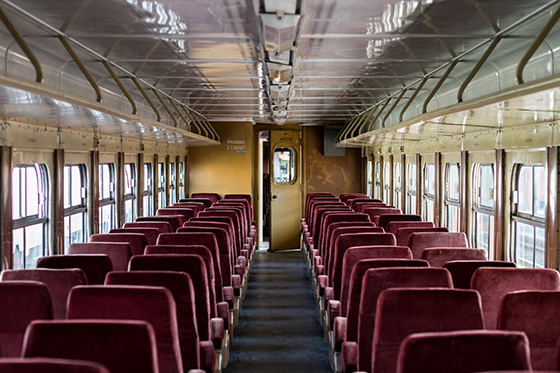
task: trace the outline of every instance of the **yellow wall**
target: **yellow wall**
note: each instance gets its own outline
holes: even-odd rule
[[[221,138],[221,145],[209,147],[198,147],[189,149],[189,194],[202,192],[217,193],[222,197],[226,194],[251,194],[252,162],[252,138],[253,128],[251,122],[234,123],[211,123]]]

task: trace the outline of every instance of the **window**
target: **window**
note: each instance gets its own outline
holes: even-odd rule
[[[46,166],[41,164],[16,166],[13,170],[12,178],[13,197],[12,201],[13,233],[13,269],[26,269],[34,268],[37,259],[48,254],[47,239],[47,228],[48,222],[47,207],[48,179]]]
[[[152,188],[152,176],[153,178],[152,169],[152,163],[144,163],[143,168],[143,212],[144,216],[153,216],[153,209]]]
[[[114,165],[113,163],[99,164],[99,233],[108,233],[111,229],[115,227],[115,200]]]
[[[184,164],[183,162],[179,162],[179,177],[178,181],[179,195],[179,199],[183,199],[186,198],[185,192],[184,173]]]
[[[176,189],[175,185],[176,181],[176,166],[175,162],[171,162],[169,166],[169,204],[171,205],[176,203],[177,202]]]
[[[161,209],[166,207],[167,206],[166,195],[166,172],[165,163],[163,162],[159,162],[158,165],[158,208]]]
[[[545,262],[545,232],[544,227],[547,185],[544,167],[540,165],[517,165],[513,172],[515,172],[512,203],[512,225],[513,259],[519,267],[532,268],[544,268]]]
[[[385,162],[383,168],[383,201],[388,204],[390,200],[391,194],[390,183],[391,181],[389,176],[390,172],[390,168],[391,164],[389,162]]]
[[[494,174],[493,165],[489,164],[475,164],[473,168],[473,177],[472,204],[473,216],[472,239],[475,248],[486,250],[488,259],[493,259],[494,225]]]
[[[375,166],[375,187],[374,191],[375,193],[374,197],[377,198],[381,199],[382,198],[381,193],[381,163],[376,161]]]
[[[406,189],[407,199],[407,207],[406,205],[407,214],[417,214],[416,207],[416,172],[417,170],[416,163],[409,163],[407,167],[407,184],[408,188]]]
[[[369,197],[373,197],[372,193],[373,191],[372,184],[373,180],[372,169],[372,163],[374,163],[370,160],[368,160],[367,163],[366,171],[367,189],[367,194]]]
[[[450,232],[460,232],[460,222],[459,218],[460,212],[460,202],[459,198],[460,190],[460,178],[459,169],[460,167],[458,163],[446,163],[445,180],[444,211],[445,227],[447,227]]]
[[[65,250],[73,243],[81,243],[86,241],[87,233],[87,191],[86,187],[87,179],[86,167],[83,163],[78,165],[66,165],[63,170],[64,176],[64,224]]]
[[[402,163],[398,162],[394,164],[394,181],[393,204],[396,208],[401,209],[400,202],[401,204],[401,194],[402,190],[401,185],[401,164]]]
[[[435,165],[432,163],[427,163],[424,167],[424,175],[423,196],[423,220],[434,222],[435,198]]]
[[[285,148],[276,148],[274,151],[274,157],[273,161],[274,169],[274,181],[278,184],[288,184],[292,183],[295,179],[295,155],[293,149],[283,147]]]
[[[135,163],[127,163],[124,167],[124,197],[125,223],[134,221],[136,217],[135,210],[135,205],[136,197],[135,190],[136,182]]]

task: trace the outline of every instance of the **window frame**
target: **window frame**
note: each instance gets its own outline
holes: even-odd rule
[[[70,222],[70,230],[68,238],[65,233],[64,245],[66,250],[71,243],[81,243],[86,242],[86,238],[88,237],[88,196],[87,165],[82,163],[77,164],[66,164],[63,169],[63,188],[66,188],[67,183],[66,180],[67,170],[73,167],[77,167],[80,172],[80,180],[81,184],[80,188],[81,204],[77,205],[72,205],[64,208],[64,214],[63,221],[67,218],[71,221],[71,217],[78,214],[82,214],[82,231],[83,233],[81,242],[76,241],[76,242],[71,241],[70,238],[72,231],[71,224]],[[70,176],[68,191],[68,197],[71,202],[72,184],[72,179]],[[66,227],[64,222],[65,230],[66,234]]]
[[[423,172],[422,199],[422,216],[424,221],[434,221],[434,210],[436,194],[435,190],[437,185],[435,178],[436,176],[435,163],[427,162],[429,163],[425,163],[422,172]],[[433,194],[430,193],[430,189],[428,177],[429,168],[433,167],[433,173],[434,177],[433,182]],[[429,208],[431,203],[433,208]]]
[[[401,162],[394,162],[393,167],[393,205],[396,208],[401,209],[402,183],[401,176],[402,178],[402,166]]]
[[[451,162],[445,164],[445,172],[444,181],[445,179],[444,198],[443,200],[444,204],[444,219],[445,225],[449,230],[451,232],[460,232],[460,199],[461,177],[461,164],[457,162]],[[450,195],[451,188],[450,181],[450,170],[453,165],[455,165],[457,169],[457,183],[458,189],[457,194],[457,198],[452,198]],[[457,215],[457,219],[456,226],[452,227],[450,225],[450,210],[453,208],[458,211]]]
[[[384,162],[383,165],[383,196],[382,200],[386,203],[388,204],[391,199],[391,186],[390,173],[391,163],[389,162]]]
[[[172,205],[177,202],[176,175],[176,163],[174,160],[173,162],[169,162],[168,172],[169,188],[169,205]]]
[[[407,177],[406,200],[406,208],[407,214],[417,214],[417,184],[416,184],[418,168],[416,162],[408,162],[407,165],[407,171],[406,175]]]
[[[495,181],[495,173],[494,164],[490,163],[474,163],[472,170],[471,210],[472,214],[471,235],[471,241],[474,247],[480,248],[480,244],[477,238],[478,236],[478,228],[477,221],[478,215],[484,215],[489,217],[490,225],[488,233],[488,241],[483,244],[487,245],[487,258],[492,261],[495,246],[494,248],[494,237],[495,233],[494,228],[495,210],[495,204],[496,204],[494,195]],[[492,174],[492,198],[493,204],[492,208],[481,203],[481,190],[483,169],[486,167],[490,167]]]
[[[152,162],[144,162],[142,166],[143,168],[142,193],[143,212],[143,216],[152,216],[154,212],[153,211],[154,206],[153,201],[153,166]],[[146,184],[148,188],[146,190]],[[148,203],[144,202],[148,201]]]
[[[157,162],[157,174],[158,180],[157,185],[158,205],[158,209],[165,208],[167,206],[166,185],[166,179],[167,175],[166,168],[166,162]]]
[[[109,231],[116,227],[116,218],[115,214],[116,210],[116,183],[115,164],[111,162],[105,163],[100,163],[98,168],[99,192],[98,206],[99,216],[99,232],[103,234],[103,225],[102,212],[103,208],[107,206],[111,206],[110,220],[109,225]],[[104,198],[102,195],[103,186],[106,181],[103,178],[103,174],[102,170],[104,166],[109,166],[109,197]]]
[[[136,198],[137,198],[136,194],[137,176],[136,167],[136,163],[132,162],[127,162],[129,163],[125,163],[123,170],[124,172],[123,176],[124,180],[123,185],[125,185],[123,192],[123,196],[124,200],[123,204],[125,209],[125,215],[123,218],[125,223],[134,221],[136,217],[137,213],[136,208]],[[131,220],[126,220],[126,204],[128,201],[132,201],[132,216]],[[126,193],[126,183],[128,182],[126,170],[127,166],[130,168],[130,193]]]
[[[179,162],[178,163],[178,182],[177,182],[179,190],[178,197],[179,200],[185,198],[186,198],[185,187],[185,168],[184,163],[186,162],[181,161]]]

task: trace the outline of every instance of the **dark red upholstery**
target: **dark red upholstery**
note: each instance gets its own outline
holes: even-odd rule
[[[556,270],[548,269],[506,268],[481,267],[475,271],[471,281],[471,288],[477,290],[481,296],[484,315],[485,327],[491,330],[497,328],[497,321],[500,306],[506,294],[514,291],[523,290],[560,290],[560,278],[559,274]]]
[[[87,278],[84,272],[80,269],[54,269],[40,268],[42,269],[18,270],[6,270],[1,273],[0,281],[37,281],[46,284],[50,292],[53,309],[53,315],[55,319],[66,319],[66,309],[68,293],[73,286],[83,285],[87,285]]]
[[[195,289],[196,311],[196,315],[200,340],[209,340],[210,336],[209,332],[210,318],[217,316],[216,304],[211,302],[206,266],[201,256],[195,255],[165,254],[166,255],[152,255],[136,256],[131,259],[129,271],[174,271],[187,273],[191,278]]]
[[[341,207],[328,207],[326,206],[315,209],[313,217],[312,226],[312,236],[315,243],[319,242],[320,234],[321,236],[322,227],[326,226],[325,222],[325,218],[331,215],[342,215],[346,214],[351,215],[357,214],[347,206]]]
[[[210,211],[207,209],[199,214],[199,216],[196,220],[203,218],[209,218],[209,220],[213,220],[219,222],[226,222],[231,225],[234,236],[237,249],[240,253],[243,247],[243,237],[242,233],[240,229],[237,213],[233,211],[215,210]]]
[[[341,193],[339,196],[340,200],[344,202],[345,202],[350,199],[355,198],[364,198],[368,197],[368,195],[364,193]]]
[[[23,357],[45,357],[94,361],[107,367],[111,373],[158,373],[157,351],[155,334],[151,325],[144,321],[128,320],[59,320],[55,321],[35,321],[30,324],[26,332]]]
[[[0,283],[0,352],[2,357],[17,357],[21,355],[24,334],[27,326],[31,321],[41,319],[53,319],[53,311],[51,299],[48,287],[43,283],[32,281],[5,281]]]
[[[410,235],[407,246],[411,249],[414,258],[421,258],[422,252],[425,248],[440,247],[468,247],[468,242],[465,233],[461,232],[428,232],[424,233],[416,232]]]
[[[111,272],[107,275],[105,285],[124,285],[151,286],[166,287],[171,293],[175,301],[179,339],[183,365],[185,371],[192,369],[200,368],[199,339],[196,320],[195,297],[195,291],[190,276],[186,273],[182,272],[160,271],[133,271],[129,272]]]
[[[140,227],[136,227],[128,228],[124,228],[112,229],[108,232],[111,234],[118,233],[137,233],[144,234],[149,244],[155,244],[157,238],[161,231],[157,228]]]
[[[227,233],[227,240],[229,242],[231,253],[232,259],[231,257],[232,266],[236,264],[235,259],[238,256],[236,246],[236,238],[233,229],[232,225],[224,221],[220,221],[206,220],[209,219],[214,219],[212,218],[193,218],[183,224],[183,227],[188,227],[217,228],[224,229]],[[220,246],[220,242],[218,239],[218,243]]]
[[[321,255],[324,263],[329,263],[331,256],[334,252],[335,248],[335,244],[340,236],[343,234],[368,233],[385,233],[383,229],[372,224],[373,225],[365,226],[358,226],[342,227],[336,228],[332,230],[330,236],[325,239],[325,247],[327,242],[329,242],[332,244],[320,251],[320,255]],[[328,270],[328,264],[326,269]]]
[[[498,267],[515,268],[516,266],[515,262],[493,261],[484,260],[480,261],[468,260],[469,261],[461,260],[456,260],[445,263],[443,267],[447,269],[451,274],[453,281],[454,287],[457,288],[470,289],[471,281],[472,276],[477,269],[481,267]]]
[[[148,240],[144,234],[136,233],[117,233],[113,234],[109,233],[110,234],[95,234],[90,237],[89,242],[126,242],[130,243],[133,255],[141,255],[148,244]]]
[[[390,222],[401,221],[410,221],[421,222],[423,218],[419,215],[409,214],[384,214],[380,216],[379,217],[377,225],[385,229]]]
[[[453,248],[452,248],[437,247],[439,248],[433,248],[425,249],[422,253],[422,259],[428,261],[432,267],[443,267],[445,263],[455,260],[473,260],[480,261],[486,260],[486,251],[482,249]]]
[[[394,208],[386,207],[369,207],[365,209],[364,208],[363,212],[369,215],[371,219],[374,223],[378,224],[379,216],[384,215],[389,215],[402,214],[402,211],[398,209]]]
[[[219,194],[215,193],[192,193],[191,196],[191,198],[205,198],[209,199],[212,203],[216,203],[220,198]]]
[[[196,215],[194,210],[189,208],[176,208],[169,207],[162,209],[158,209],[156,212],[156,216],[177,215],[182,215],[183,217],[183,222],[186,221],[192,217],[195,217]]]
[[[168,233],[172,232],[171,225],[169,222],[163,221],[138,221],[134,222],[124,223],[123,228],[146,227],[156,228],[159,229],[160,233]]]
[[[479,295],[476,291],[457,289],[428,288],[424,289],[412,288],[404,288],[400,289],[388,289],[381,293],[378,300],[373,339],[371,372],[381,373],[392,372],[396,371],[398,349],[404,338],[413,333],[480,329],[484,329]],[[368,303],[362,303],[362,308],[365,312]],[[360,343],[360,353],[363,351]],[[361,342],[361,333],[358,341]]]
[[[36,268],[66,269],[77,268],[81,269],[85,274],[89,284],[103,284],[106,274],[113,270],[111,260],[106,254],[81,254],[79,255],[58,255],[39,258],[36,264]]]
[[[344,226],[345,225],[336,226],[336,224],[343,223],[357,223],[350,226],[362,226],[358,223],[367,223],[367,226],[375,226],[370,220],[369,215],[358,213],[345,213],[343,214],[328,214],[323,221],[322,231],[319,237],[320,242],[315,242],[315,249],[319,249],[322,256],[326,251],[331,249],[333,242],[332,237],[332,233],[335,228]]]
[[[413,334],[405,338],[399,352],[397,373],[417,373],[421,372],[440,373],[470,373],[491,370],[521,370],[530,369],[529,352],[529,343],[526,336],[520,332],[481,331],[467,331],[424,333]]]
[[[110,373],[108,369],[98,363],[86,361],[64,359],[42,358],[0,358],[0,373]]]
[[[68,248],[68,254],[72,255],[74,254],[78,255],[91,254],[106,254],[110,259],[114,270],[126,270],[128,266],[128,262],[133,254],[131,244],[128,242],[89,242],[87,243],[77,243],[71,244]]]
[[[382,202],[377,202],[373,200],[371,200],[367,202],[354,202],[352,205],[353,210],[357,212],[361,212],[364,213],[366,208],[375,207],[387,207],[389,206]]]
[[[249,201],[242,199],[238,200],[234,199],[229,199],[227,200],[221,200],[216,203],[215,207],[228,206],[241,207],[244,212],[245,219],[247,223],[247,227],[248,229],[252,221],[252,210]]]
[[[500,310],[498,320],[498,329],[502,330],[521,331],[525,332],[529,340],[531,361],[532,368],[536,370],[553,370],[557,368],[558,360],[558,338],[560,334],[560,319],[557,314],[560,309],[560,291],[518,291],[505,295]]]
[[[186,202],[199,202],[204,204],[206,208],[211,206],[213,202],[208,198],[184,198],[186,199],[181,199],[178,201],[179,203]]]
[[[386,232],[395,234],[396,235],[398,229],[401,228],[410,228],[414,227],[429,228],[433,228],[435,227],[433,223],[434,222],[412,221],[392,221],[388,223],[386,228]]]
[[[412,233],[418,232],[422,232],[426,233],[431,232],[448,232],[448,229],[444,227],[407,227],[405,228],[401,228],[397,229],[395,236],[396,236],[397,244],[403,246],[409,246],[409,240]]]
[[[67,316],[69,320],[74,319],[142,320],[151,324],[154,329],[158,354],[159,372],[175,373],[182,372],[182,364],[178,330],[176,308],[173,296],[167,288],[151,286],[124,286],[79,286],[72,289],[69,295]]]
[[[216,291],[217,288],[216,283],[215,269],[216,267],[209,249],[205,246],[201,245],[150,245],[146,247],[144,254],[147,255],[165,255],[169,254],[190,255],[197,255],[201,257],[205,264],[210,290],[209,295],[211,304],[218,302]],[[219,290],[221,293],[221,288]]]
[[[194,213],[195,216],[197,216],[199,212],[204,210],[207,207],[201,202],[177,202],[179,203],[175,203],[171,206],[167,207],[168,208],[177,208],[181,209],[183,208],[192,209]]]
[[[169,223],[171,227],[171,232],[175,232],[183,223],[183,216],[181,215],[161,215],[157,216],[154,216],[138,217],[135,222],[143,222],[160,221]]]

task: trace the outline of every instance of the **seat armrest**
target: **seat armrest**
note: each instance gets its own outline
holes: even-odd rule
[[[357,371],[358,353],[358,344],[355,342],[349,342],[347,341],[342,344],[341,352],[342,368],[342,373],[351,373]]]
[[[315,275],[318,276],[324,276],[329,277],[325,275],[325,267],[322,265],[318,265],[315,269]]]
[[[200,361],[201,359],[200,366],[202,371],[209,372],[213,372],[215,364],[215,352],[213,343],[210,341],[199,341]]]
[[[333,334],[333,344],[335,352],[341,352],[342,344],[346,341],[347,321],[347,317],[334,317]]]
[[[234,292],[234,296],[240,296],[241,292],[241,280],[243,276],[237,275],[232,275],[231,282],[232,280],[232,285]]]
[[[222,299],[228,304],[229,308],[233,308],[234,298],[234,290],[233,286],[226,286],[222,288]]]
[[[335,318],[341,316],[341,302],[336,300],[330,300],[324,304],[328,305],[327,306],[328,324],[330,328],[330,330],[334,330],[334,326],[333,328]]]
[[[229,308],[227,303],[225,302],[221,302],[217,303],[217,317],[223,320],[223,327],[227,330],[229,327]]]
[[[224,320],[220,318],[213,318],[210,321],[211,342],[212,341],[215,350],[220,350],[222,347],[222,342],[224,335]]]
[[[317,275],[317,286],[320,298],[321,297],[323,297],[325,288],[328,286],[328,276],[323,275],[319,275],[318,277]]]
[[[331,287],[325,287],[324,294],[325,304],[327,305],[329,301],[334,300],[334,289]]]

